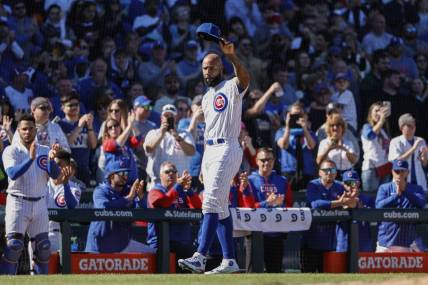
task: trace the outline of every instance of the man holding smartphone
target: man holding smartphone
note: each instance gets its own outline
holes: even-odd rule
[[[159,170],[163,161],[174,161],[175,164],[179,173],[189,169],[191,157],[195,152],[195,145],[193,137],[187,130],[177,130],[176,124],[177,110],[175,106],[170,104],[168,104],[162,107],[161,124],[160,128],[152,130],[148,132],[143,146],[148,157],[148,161],[146,171],[152,183],[159,183]]]

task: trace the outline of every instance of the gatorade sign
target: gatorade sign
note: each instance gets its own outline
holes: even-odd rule
[[[369,253],[360,253],[358,260],[359,273],[372,273],[395,272],[428,272],[428,254],[424,253],[375,253],[377,254]]]
[[[156,254],[148,254],[130,253],[124,254],[120,253],[116,254],[90,254],[72,253],[72,274],[87,274],[110,273],[156,273]],[[175,256],[171,253],[170,260],[170,272],[175,272]]]

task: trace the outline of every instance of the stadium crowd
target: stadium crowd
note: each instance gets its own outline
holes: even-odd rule
[[[55,159],[62,170],[60,178],[49,182],[53,188],[63,184],[63,192],[47,193],[49,207],[77,207],[82,192],[94,187],[94,206],[98,208],[124,207],[200,208],[203,197],[203,180],[200,171],[204,147],[204,119],[201,104],[205,88],[200,62],[208,52],[220,50],[215,43],[199,39],[195,30],[201,22],[213,22],[220,26],[225,38],[234,43],[238,57],[251,74],[251,84],[245,96],[239,140],[244,153],[241,170],[231,182],[230,206],[263,207],[293,206],[293,191],[307,189],[308,207],[324,209],[366,207],[424,208],[427,190],[428,133],[428,0],[348,0],[344,1],[240,0],[1,0],[0,5],[0,148],[2,152],[19,141],[18,123],[30,113],[37,127],[36,140],[39,144],[62,149]],[[155,226],[149,223],[147,246],[131,239],[130,224],[118,224],[102,221],[91,223],[86,250],[93,252],[153,252],[157,246]],[[346,251],[347,230],[339,224],[312,228],[303,238],[302,271],[322,270],[321,253],[332,250]],[[425,249],[412,225],[381,223],[377,248],[371,248],[367,231],[362,230],[361,251],[420,251]],[[265,234],[266,269],[272,272],[281,271],[283,233]],[[189,227],[172,226],[171,247],[180,256],[188,256],[194,250]],[[0,181],[2,191],[6,192],[11,173],[3,156]],[[233,76],[233,66],[224,59],[225,78]],[[49,225],[50,237],[58,239],[58,224]]]

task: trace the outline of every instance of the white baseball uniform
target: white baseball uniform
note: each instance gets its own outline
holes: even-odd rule
[[[36,158],[32,163],[25,173],[15,180],[8,178],[7,201],[6,206],[5,225],[6,233],[20,233],[24,234],[27,231],[32,238],[40,233],[48,232],[48,214],[45,197],[47,193],[47,183],[49,178],[47,172],[49,147],[36,144]],[[16,166],[29,158],[29,152],[20,140],[6,147],[3,153],[2,157],[5,169]],[[42,198],[36,201],[31,201],[25,200],[21,197]]]
[[[48,193],[46,201],[48,208],[55,208],[60,209],[67,208],[67,206],[64,194],[64,184],[55,185],[51,178],[48,183]],[[49,239],[51,242],[51,251],[54,252],[59,250],[61,237],[60,230],[60,223],[53,221],[49,221]],[[79,185],[75,182],[69,181],[70,190],[77,202],[78,205],[81,195],[81,189]]]
[[[242,103],[242,98],[246,90],[240,92],[235,79],[221,81],[216,87],[210,87],[203,97],[202,104],[206,125],[205,134],[204,134],[206,145],[202,163],[202,171],[204,183],[204,197],[202,209],[204,213],[218,213],[220,220],[227,218],[229,214],[228,206],[229,200],[230,182],[239,170],[242,159],[243,152],[238,141],[241,123]]]

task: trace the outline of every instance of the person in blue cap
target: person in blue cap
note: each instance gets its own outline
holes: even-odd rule
[[[106,165],[105,174],[105,181],[95,188],[93,195],[94,208],[99,209],[130,209],[134,208],[145,207],[143,198],[144,192],[143,193],[144,182],[138,179],[133,182],[132,186],[127,183],[128,177],[130,170],[124,161],[117,160]],[[155,251],[148,246],[132,239],[132,221],[127,222],[121,221],[97,221],[91,222],[87,235],[86,252],[105,253],[130,252],[148,252],[152,253]]]
[[[342,181],[345,192],[347,196],[354,198],[353,202],[343,208],[347,209],[360,208],[374,208],[374,199],[363,194],[361,194],[361,180],[358,174],[355,170],[352,170],[344,172]],[[372,245],[372,241],[370,231],[370,222],[362,221],[358,223],[359,225],[359,252],[369,252],[373,251]],[[336,252],[347,252],[348,248],[348,244],[349,224],[346,222],[337,225],[336,230],[336,237],[337,243],[336,248]]]
[[[135,98],[133,102],[133,108],[135,115],[135,119],[133,127],[133,136],[140,137],[143,141],[149,131],[157,128],[156,124],[150,120],[151,108],[151,100],[142,95]],[[138,177],[145,179],[147,176],[146,171],[147,161],[147,157],[144,150],[142,143],[134,149],[137,166],[138,173]]]
[[[414,184],[407,183],[407,177],[409,174],[409,166],[407,160],[393,160],[392,172],[393,180],[389,183],[383,184],[379,187],[376,199],[376,208],[383,209],[421,209],[425,207],[425,198],[424,191],[421,186]],[[401,223],[385,221],[380,223],[378,234],[378,238],[376,252],[410,252],[412,243],[417,239],[416,229],[416,225],[412,223]]]

